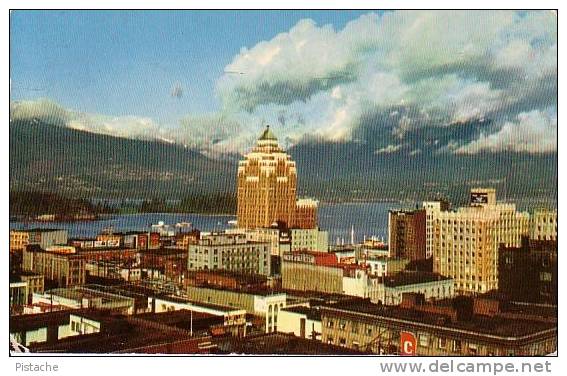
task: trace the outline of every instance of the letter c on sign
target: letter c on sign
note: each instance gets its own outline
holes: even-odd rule
[[[417,343],[416,338],[413,333],[409,332],[400,332],[400,341],[401,355],[416,355],[416,345]]]

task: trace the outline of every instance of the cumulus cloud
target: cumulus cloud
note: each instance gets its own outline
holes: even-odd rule
[[[391,144],[384,147],[375,151],[375,154],[389,154],[394,153],[400,151],[403,146],[404,145],[393,145]]]
[[[510,11],[396,11],[381,15],[370,13],[352,21],[339,31],[328,25],[317,25],[313,20],[302,20],[289,30],[249,48],[243,48],[227,67],[225,71],[238,71],[239,75],[225,74],[217,82],[217,92],[227,112],[245,112],[252,117],[271,118],[267,111],[299,113],[305,122],[304,134],[316,134],[330,141],[350,141],[358,130],[369,126],[378,131],[380,127],[395,140],[422,128],[431,127],[447,128],[490,118],[498,125],[522,112],[553,106],[557,88],[549,83],[555,81],[557,73],[556,58],[557,54],[556,15],[545,11],[514,12]],[[380,125],[365,123],[368,113],[385,113]],[[468,144],[469,140],[450,140]],[[294,138],[298,139],[298,132],[294,131]]]
[[[242,49],[225,68],[225,73],[218,78],[215,90],[223,106],[217,113],[191,114],[179,120],[178,128],[160,126],[151,119],[140,117],[110,117],[67,110],[50,101],[22,102],[11,106],[11,117],[50,116],[52,122],[85,130],[128,137],[168,139],[211,154],[240,153],[251,147],[265,125],[270,124],[285,147],[313,139],[331,142],[364,141],[379,153],[404,152],[416,154],[433,152],[470,153],[510,150],[526,152],[547,152],[556,150],[557,121],[552,118],[556,113],[557,85],[557,16],[550,11],[395,11],[382,14],[369,13],[351,21],[342,30],[306,19],[270,39]],[[538,143],[529,138],[537,134]]]
[[[72,115],[69,111],[58,104],[47,99],[41,99],[33,101],[16,101],[10,103],[10,119],[15,121],[20,120],[30,120],[35,119],[44,121],[59,126],[65,126],[72,117]]]
[[[145,117],[127,116],[114,117],[105,115],[86,113],[67,109],[53,101],[46,99],[41,99],[37,100],[15,101],[10,103],[10,119],[14,121],[19,120],[31,120],[36,119],[51,124],[59,126],[65,126],[78,130],[115,136],[120,137],[146,139],[153,139],[168,140],[168,131],[161,127],[150,118]]]
[[[479,138],[457,149],[455,153],[462,154],[472,154],[485,151],[492,152],[506,151],[534,153],[543,153],[555,151],[557,147],[557,114],[553,111],[543,112],[539,110],[535,110],[528,112],[519,113],[515,122],[506,122],[497,133],[486,135],[482,134]]]
[[[190,115],[180,120],[180,128],[175,132],[174,136],[178,141],[186,146],[203,151],[205,153],[218,153],[222,154],[229,153],[234,153],[243,147],[243,144],[247,144],[252,141],[248,139],[240,140],[234,136],[240,133],[242,128],[239,122],[231,118],[227,118],[221,114],[210,113],[199,115]]]

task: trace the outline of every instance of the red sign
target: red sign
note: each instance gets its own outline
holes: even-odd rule
[[[417,340],[413,333],[401,331],[400,334],[400,354],[407,356],[412,356],[416,355]]]

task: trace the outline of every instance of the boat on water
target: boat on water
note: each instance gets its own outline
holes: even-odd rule
[[[180,222],[175,224],[176,227],[192,227],[192,223],[188,222]]]

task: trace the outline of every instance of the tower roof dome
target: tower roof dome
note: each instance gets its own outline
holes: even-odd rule
[[[259,140],[272,140],[277,141],[277,139],[275,135],[272,132],[269,125],[267,125],[266,128],[260,137]]]

